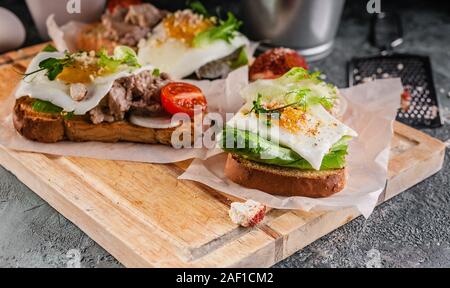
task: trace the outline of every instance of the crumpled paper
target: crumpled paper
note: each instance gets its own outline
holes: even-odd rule
[[[379,80],[350,88],[341,90],[342,95],[348,102],[348,106],[342,121],[358,132],[359,136],[351,142],[347,158],[348,180],[344,190],[327,198],[316,199],[304,197],[288,197],[274,196],[258,190],[244,188],[226,178],[224,172],[227,154],[222,153],[205,160],[195,159],[191,165],[178,179],[192,180],[202,183],[224,193],[243,199],[251,199],[263,203],[272,208],[285,209],[297,209],[307,211],[321,211],[336,210],[349,207],[355,207],[367,218],[371,215],[386,184],[391,140],[393,135],[393,123],[400,105],[399,95],[401,95],[403,88],[400,79]]]
[[[48,33],[58,51],[66,51],[75,52],[78,50],[76,44],[76,38],[79,33],[87,26],[87,24],[80,22],[75,21],[71,21],[60,27],[57,24],[54,18],[53,14],[47,18],[46,22]]]
[[[94,158],[98,159],[119,160],[153,163],[173,163],[195,158],[205,159],[218,152],[204,148],[192,148],[176,149],[170,146],[160,145],[129,143],[109,143],[91,142],[87,143],[63,142],[48,144],[31,141],[19,135],[13,126],[12,114],[15,98],[13,93],[0,110],[0,145],[10,149],[32,152],[63,156],[73,156]],[[208,102],[208,112],[222,113],[237,111],[236,107],[240,107],[243,101],[239,95],[240,90],[248,84],[248,67],[244,66],[230,73],[227,79],[210,81],[206,80],[202,81],[187,81],[201,88]]]

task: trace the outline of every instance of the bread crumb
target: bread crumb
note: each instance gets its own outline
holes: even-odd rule
[[[234,223],[243,227],[252,227],[258,224],[264,219],[266,210],[266,206],[260,203],[253,200],[249,200],[244,203],[236,202],[232,203],[229,211],[229,215],[233,223]]]

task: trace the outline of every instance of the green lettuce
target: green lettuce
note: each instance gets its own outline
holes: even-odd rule
[[[223,150],[227,152],[239,155],[244,158],[253,161],[265,164],[293,168],[301,170],[314,170],[312,166],[303,158],[291,149],[277,145],[257,135],[247,131],[227,127],[224,129],[220,145]],[[348,149],[348,141],[352,138],[348,136],[344,136],[341,140],[334,144],[327,155],[323,159],[320,170],[340,169],[345,167],[346,163],[345,159]],[[236,148],[238,147],[246,147],[244,148]]]
[[[290,106],[306,109],[311,106],[319,104],[327,109],[331,109],[337,96],[337,88],[334,86],[323,81],[319,78],[320,72],[311,73],[304,69],[299,67],[295,67],[278,79],[268,80],[262,80],[256,81],[248,85],[242,92],[243,96],[248,103],[253,103],[258,102],[262,105],[268,103],[279,103],[282,107],[277,110]]]
[[[238,20],[230,11],[227,15],[228,17],[226,21],[220,20],[219,25],[210,28],[200,33],[194,38],[193,43],[193,47],[203,47],[208,45],[218,40],[223,40],[227,42],[227,43],[231,43],[231,41],[236,35],[238,31],[242,24],[242,22]]]
[[[230,64],[230,66],[232,69],[236,69],[243,66],[247,65],[249,63],[248,56],[246,51],[246,47],[244,46],[239,49],[239,54],[237,58],[233,60]]]
[[[126,46],[119,46],[115,48],[113,56],[109,56],[106,50],[101,50],[97,56],[99,57],[98,64],[99,66],[104,68],[111,72],[115,72],[123,65],[130,67],[138,68],[142,66],[138,62],[137,56],[135,51],[131,48]]]
[[[62,109],[64,108],[62,108],[51,103],[51,102],[38,99],[35,99],[32,105],[32,110],[36,112],[52,114],[58,114],[62,115],[65,119],[69,120],[74,116],[74,112],[67,112]]]

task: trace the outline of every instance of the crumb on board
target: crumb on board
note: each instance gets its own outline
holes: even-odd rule
[[[238,202],[232,203],[229,211],[229,215],[233,223],[234,223],[243,227],[252,227],[260,223],[264,219],[266,210],[266,206],[256,201],[252,200],[249,200],[244,203]]]

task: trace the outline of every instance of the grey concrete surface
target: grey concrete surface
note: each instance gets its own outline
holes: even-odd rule
[[[447,148],[445,165],[442,171],[377,208],[368,221],[360,217],[347,225],[331,233],[275,266],[276,267],[450,267],[450,152]],[[0,168],[0,267],[62,267],[73,266],[77,257],[81,260],[81,267],[122,267],[116,260],[69,221],[63,217],[3,168]],[[389,1],[400,3],[396,8],[401,11],[405,28],[405,44],[397,51],[430,55],[432,61],[436,85],[443,107],[450,107],[450,99],[446,96],[450,89],[450,14],[450,8],[443,1],[430,6],[428,1],[413,1]],[[349,1],[346,9],[333,54],[326,59],[311,65],[327,74],[328,80],[342,87],[346,87],[346,62],[353,57],[374,55],[378,52],[367,43],[368,23],[368,16],[365,10],[365,1]],[[425,132],[444,141],[450,139],[450,125],[437,129],[426,129]],[[37,40],[29,39],[27,44]]]

